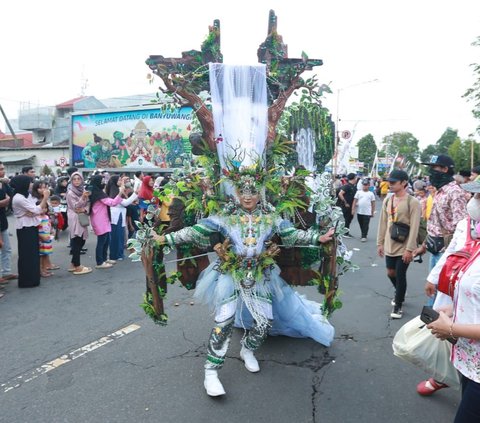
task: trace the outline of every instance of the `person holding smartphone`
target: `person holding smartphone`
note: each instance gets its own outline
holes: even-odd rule
[[[444,340],[450,338],[456,339],[456,343],[452,348],[452,363],[462,376],[462,398],[454,422],[461,423],[480,422],[480,416],[480,368],[478,364],[480,359],[480,285],[480,254],[474,254],[458,281],[455,288],[453,299],[438,291],[433,308],[439,312],[439,317],[427,326],[435,336]],[[463,248],[467,242],[469,230],[472,238],[479,238],[480,230],[480,181],[460,185],[465,190],[476,194],[467,204],[467,212],[470,218],[470,226],[467,218],[460,221],[455,230],[452,240],[443,255],[429,274],[425,288],[427,295],[433,295],[443,266],[450,254]],[[431,378],[419,383],[416,391],[423,396],[430,395],[447,386]]]
[[[92,272],[92,268],[81,265],[80,260],[81,251],[88,236],[88,227],[81,225],[78,217],[79,213],[88,213],[89,207],[89,199],[90,193],[84,187],[84,180],[82,176],[79,172],[74,172],[71,176],[71,183],[67,192],[67,210],[71,242],[70,242],[72,254],[71,266],[68,270],[75,275],[82,275]]]
[[[125,199],[124,188],[120,195],[120,187],[124,185],[124,179],[117,175],[113,175],[109,180],[106,189],[106,193],[109,198],[114,199],[119,195],[123,197],[121,202],[114,206],[110,207],[111,221],[110,254],[109,263],[113,264],[118,260],[124,260],[126,218],[126,207],[133,203],[138,197],[137,193],[135,192],[129,197]]]
[[[96,175],[91,178],[89,189],[91,190],[90,203],[90,216],[92,228],[97,237],[96,254],[96,269],[107,269],[112,267],[114,263],[107,259],[108,250],[110,242],[111,228],[111,213],[110,208],[116,206],[121,203],[125,192],[125,186],[122,179],[120,184],[119,191],[115,198],[108,197],[104,190],[105,186],[102,175]]]

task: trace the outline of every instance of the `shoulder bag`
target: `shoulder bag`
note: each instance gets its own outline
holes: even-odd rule
[[[471,221],[469,216],[467,223],[467,238],[464,247],[460,250],[453,253],[448,256],[441,270],[438,281],[438,290],[443,293],[448,295],[453,298],[456,285],[461,276],[477,258],[480,251],[480,242],[471,238]]]
[[[427,235],[425,242],[426,248],[429,252],[433,254],[437,254],[444,251],[448,246],[453,236],[453,235],[444,232],[442,226],[442,236],[435,236]],[[435,212],[438,219],[439,217],[438,210],[435,207]]]
[[[394,201],[394,195],[390,199],[390,204],[392,219],[392,224],[390,228],[390,236],[392,240],[400,243],[404,243],[408,238],[410,230],[410,225],[400,222],[395,222],[396,215],[393,203]],[[410,195],[407,200],[408,206],[410,212]]]
[[[78,218],[79,222],[82,227],[88,227],[90,223],[89,217],[88,214],[84,213],[78,213]]]

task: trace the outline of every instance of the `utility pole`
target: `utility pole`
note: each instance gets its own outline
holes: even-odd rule
[[[470,140],[471,144],[471,161],[470,168],[472,169],[474,166],[474,140],[472,139]]]
[[[10,132],[12,135],[15,141],[17,149],[19,147],[19,141],[4,111],[0,103],[0,111],[3,116],[4,119]]]

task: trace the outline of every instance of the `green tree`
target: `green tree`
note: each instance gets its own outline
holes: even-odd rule
[[[435,145],[436,146],[436,150],[434,154],[447,154],[450,147],[458,138],[458,130],[453,129],[448,127],[437,141]]]
[[[385,145],[387,157],[394,158],[398,151],[398,156],[404,157],[404,163],[416,164],[418,159],[420,156],[419,142],[417,138],[413,136],[410,132],[396,132],[383,137],[383,144]]]
[[[437,154],[437,150],[436,145],[432,144],[430,144],[423,150],[420,156],[420,162],[427,162],[430,160],[431,156]]]
[[[363,137],[357,142],[357,146],[359,151],[359,161],[364,163],[364,168],[369,171],[372,167],[375,156],[377,151],[377,147],[374,138],[372,134],[368,134]]]
[[[467,90],[463,96],[465,98],[469,101],[473,103],[473,107],[472,112],[475,118],[480,120],[480,64],[476,63],[471,65],[473,69],[475,80],[472,86]],[[480,46],[480,36],[471,44],[474,46]],[[476,129],[480,135],[480,123]]]
[[[48,175],[52,174],[52,171],[47,164],[45,164],[42,169],[41,173],[44,175],[48,176]]]
[[[454,161],[456,170],[463,168],[464,162],[465,164],[465,159],[466,159],[464,154],[465,152],[461,142],[460,138],[457,138],[451,145],[448,150],[448,154],[453,160]]]
[[[455,171],[466,170],[471,169],[472,155],[473,151],[473,165],[480,164],[480,147],[478,143],[471,139],[462,140],[458,137],[454,142],[449,148],[448,153],[453,160],[455,164]]]

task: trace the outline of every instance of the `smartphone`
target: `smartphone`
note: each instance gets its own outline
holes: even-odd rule
[[[429,306],[423,306],[422,312],[421,313],[420,318],[424,323],[429,324],[437,320],[439,316],[439,313],[431,307]]]
[[[420,318],[424,323],[428,324],[433,322],[437,320],[439,316],[439,313],[431,307],[429,306],[423,306]],[[445,339],[452,344],[456,344],[457,340],[458,339],[450,338]]]

